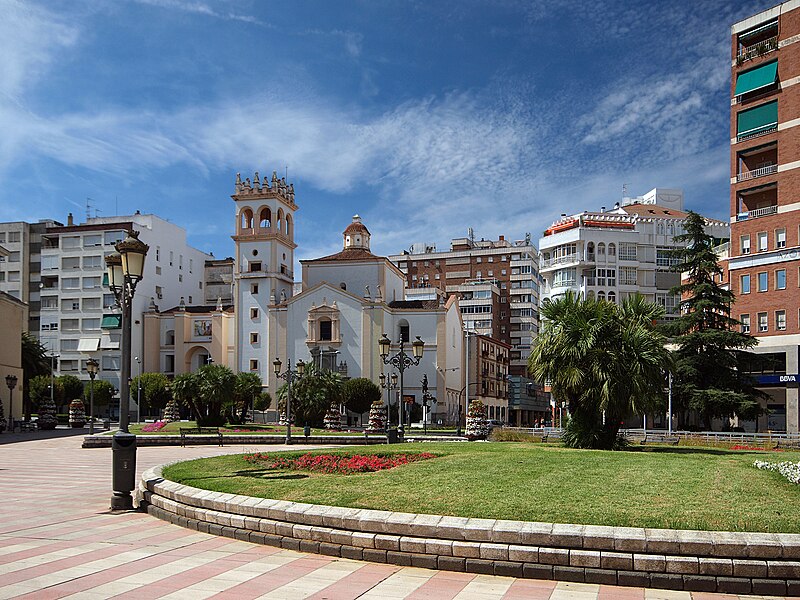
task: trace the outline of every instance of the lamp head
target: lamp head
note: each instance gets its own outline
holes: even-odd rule
[[[116,249],[120,253],[122,262],[122,269],[125,276],[134,286],[143,278],[145,257],[149,249],[148,245],[138,239],[139,232],[132,229],[128,231],[128,237],[116,244]]]
[[[91,358],[87,360],[86,369],[91,379],[92,379],[93,381],[99,370],[99,363],[95,359]]]
[[[296,368],[299,375],[302,376],[304,375],[306,365],[304,361],[302,360],[298,360],[296,364]]]
[[[380,373],[379,378],[381,387],[385,387],[386,383],[386,376],[384,373]]]
[[[13,375],[7,375],[5,379],[9,390],[13,390],[16,385],[18,380],[17,376]]]
[[[421,339],[420,336],[416,336],[416,338],[412,344],[413,355],[415,359],[421,359],[423,355],[424,351],[424,343]]]
[[[392,385],[395,386],[397,385],[398,381],[398,377],[397,373],[392,373],[391,377],[390,377]]]
[[[389,354],[391,342],[385,332],[378,342],[380,355],[384,360]]]
[[[276,358],[273,362],[273,369],[276,376],[280,374],[281,370],[282,363],[279,358]]]
[[[105,257],[108,281],[108,284],[111,291],[116,294],[123,288],[123,281],[122,260],[121,256],[118,252],[114,252]]]

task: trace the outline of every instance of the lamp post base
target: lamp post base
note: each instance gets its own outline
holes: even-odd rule
[[[110,509],[113,511],[128,511],[133,510],[133,499],[130,492],[114,492],[114,494],[111,498],[111,502]]]

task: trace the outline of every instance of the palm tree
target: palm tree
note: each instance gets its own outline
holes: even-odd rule
[[[206,408],[207,416],[202,420],[210,426],[223,425],[225,420],[222,414],[223,407],[230,405],[233,399],[236,377],[232,370],[222,365],[210,364],[202,367],[195,372],[199,394]]]
[[[172,394],[175,400],[179,402],[185,406],[189,407],[198,424],[203,419],[202,406],[200,398],[197,378],[194,373],[184,373],[174,377],[171,386]]]
[[[621,306],[603,300],[581,299],[570,293],[561,298],[543,303],[541,310],[544,326],[534,345],[529,361],[529,370],[533,378],[542,381],[549,380],[554,398],[568,402],[571,418],[564,436],[565,442],[572,447],[613,448],[617,446],[620,423],[629,414],[642,414],[652,409],[663,396],[664,374],[671,363],[669,351],[665,348],[666,338],[655,330],[655,323],[663,314],[663,310],[637,294],[625,300]]]
[[[245,421],[249,407],[255,402],[263,388],[261,378],[257,373],[247,372],[241,372],[236,375],[234,387],[233,404],[231,410],[232,420],[236,421],[242,425]],[[237,416],[237,410],[241,411]]]
[[[51,375],[51,364],[50,359],[47,355],[48,350],[39,341],[26,332],[23,332],[21,337],[22,353],[22,366],[24,375],[23,382],[23,397],[25,420],[30,422],[31,418],[31,404],[29,384],[30,380],[38,375]]]

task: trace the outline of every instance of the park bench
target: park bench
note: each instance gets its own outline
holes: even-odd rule
[[[218,446],[223,446],[223,436],[221,430],[217,427],[181,427],[179,430],[181,441],[181,446],[185,446],[187,435],[217,435]]]
[[[650,443],[657,443],[673,445],[677,446],[679,443],[679,437],[672,437],[662,434],[646,434],[640,443],[643,445]]]

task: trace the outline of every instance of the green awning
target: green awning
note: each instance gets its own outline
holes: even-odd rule
[[[778,62],[775,60],[739,74],[737,80],[734,95],[739,96],[769,86],[775,83],[777,79],[777,72]]]
[[[778,122],[778,112],[777,101],[773,101],[738,113],[737,118],[737,135],[740,136],[754,134],[767,130],[776,126]]]
[[[109,315],[104,315],[101,324],[101,329],[117,329],[121,328],[121,315],[116,315],[113,314]]]
[[[109,283],[108,277],[108,273],[104,273],[103,275],[102,282],[102,286],[104,287],[108,287]]]

